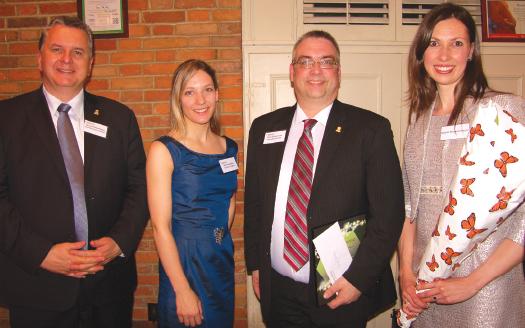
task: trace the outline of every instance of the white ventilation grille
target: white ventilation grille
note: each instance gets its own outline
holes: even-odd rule
[[[323,24],[346,25],[389,25],[389,0],[325,0],[311,1],[303,0],[303,20],[304,24]]]
[[[423,19],[424,15],[434,7],[439,4],[447,1],[435,0],[402,0],[402,25],[419,25]],[[481,25],[481,9],[479,0],[460,0],[453,2],[466,8],[470,13],[473,17],[477,25]]]

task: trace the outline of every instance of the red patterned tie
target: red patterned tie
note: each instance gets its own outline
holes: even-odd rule
[[[283,256],[286,262],[296,271],[302,268],[309,260],[307,226],[306,215],[311,192],[313,173],[314,153],[313,140],[311,130],[317,122],[315,119],[308,119],[304,121],[304,130],[302,135],[299,140],[295,157],[287,202],[284,229],[284,247]]]

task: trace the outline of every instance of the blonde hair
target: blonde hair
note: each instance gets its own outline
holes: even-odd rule
[[[184,62],[175,70],[173,80],[170,99],[171,125],[172,130],[184,136],[186,132],[185,123],[185,119],[183,113],[181,99],[181,95],[188,81],[199,71],[203,71],[208,74],[211,78],[215,89],[218,90],[218,84],[215,70],[208,64],[201,60],[191,59]],[[216,107],[213,115],[210,121],[210,128],[213,133],[220,134],[220,126],[218,116],[218,108]]]

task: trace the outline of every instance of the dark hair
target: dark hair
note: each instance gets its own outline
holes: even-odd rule
[[[56,25],[61,25],[81,30],[85,32],[88,39],[88,47],[89,57],[93,57],[93,48],[94,50],[93,41],[93,34],[91,28],[86,24],[82,20],[75,16],[59,16],[52,19],[47,28],[43,30],[40,37],[38,46],[40,50],[41,50],[45,42],[49,30]]]
[[[215,70],[207,63],[201,60],[193,59],[189,59],[178,66],[174,73],[170,99],[171,125],[172,129],[184,134],[185,132],[184,116],[182,111],[181,94],[186,86],[187,82],[199,71],[203,71],[211,77],[215,90],[219,88]],[[215,108],[214,114],[210,121],[210,130],[216,134],[220,134],[220,126],[218,116],[218,108]]]
[[[295,60],[296,50],[299,45],[305,40],[309,38],[318,38],[325,39],[332,43],[336,50],[337,59],[336,57],[337,62],[339,62],[340,58],[340,50],[337,42],[333,36],[327,32],[326,31],[318,30],[312,30],[302,35],[296,42],[293,48],[292,57],[292,61]]]
[[[455,18],[464,24],[468,31],[470,41],[473,46],[473,50],[471,58],[467,63],[464,75],[461,81],[456,86],[455,93],[455,104],[449,119],[449,124],[455,122],[462,110],[464,101],[468,96],[472,96],[476,101],[482,98],[488,88],[488,83],[482,67],[479,38],[477,34],[475,22],[469,12],[464,8],[458,5],[451,3],[443,3],[433,8],[428,14],[426,14],[416,33],[410,49],[408,60],[408,75],[409,87],[407,99],[410,111],[409,116],[409,120],[415,114],[417,119],[424,111],[431,109],[429,108],[436,97],[437,91],[436,83],[431,78],[428,74],[425,69],[423,60],[424,54],[430,43],[435,26],[440,22],[451,18]]]

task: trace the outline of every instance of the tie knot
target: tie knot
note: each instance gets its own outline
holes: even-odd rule
[[[70,104],[62,103],[58,106],[57,110],[59,113],[63,112],[67,113],[71,108]]]
[[[304,130],[307,131],[311,131],[311,130],[315,125],[317,122],[317,120],[313,119],[307,119],[303,121],[304,123]]]

